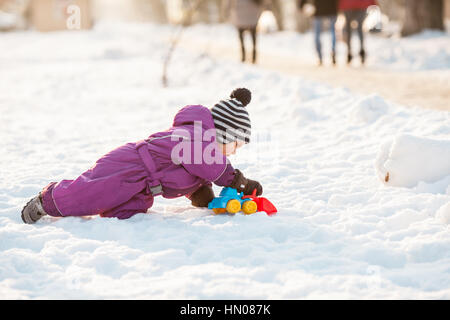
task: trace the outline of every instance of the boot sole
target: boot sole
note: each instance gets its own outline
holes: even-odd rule
[[[37,220],[33,220],[29,214],[26,215],[24,211],[26,210],[24,209],[28,207],[28,206],[35,198],[30,199],[27,203],[23,208],[21,212],[21,217],[23,222],[27,224],[33,224],[35,223],[42,218],[45,214],[41,215],[42,214],[39,214],[39,218]],[[40,198],[37,200],[40,201]]]
[[[30,216],[28,216],[26,217],[30,220],[28,221],[26,219],[24,213],[26,207],[32,202],[34,198],[33,198],[27,202],[27,203],[23,208],[21,212],[21,217],[23,222],[27,224],[32,224],[36,222],[34,221],[32,220]],[[32,221],[34,222],[28,222],[31,221]]]

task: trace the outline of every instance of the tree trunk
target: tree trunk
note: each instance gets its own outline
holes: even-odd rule
[[[444,5],[443,0],[405,0],[405,16],[401,33],[402,36],[408,36],[420,32],[425,29],[431,29],[444,30]]]
[[[311,18],[304,14],[299,10],[297,10],[296,21],[296,30],[301,33],[304,33],[311,29]]]
[[[184,4],[183,8],[183,16],[175,35],[172,40],[171,44],[166,56],[163,64],[162,81],[163,86],[166,87],[168,86],[168,69],[173,53],[181,38],[183,30],[185,29],[185,27],[190,25],[192,21],[192,17],[198,9],[206,0],[188,0],[182,3]]]
[[[377,0],[377,2],[381,10],[389,19],[390,20],[399,21],[399,22],[404,20],[404,0]]]
[[[284,23],[283,6],[282,1],[278,0],[269,0],[269,6],[274,15],[274,16],[276,20],[278,30],[280,31],[284,30]]]

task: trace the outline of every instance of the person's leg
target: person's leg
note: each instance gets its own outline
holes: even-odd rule
[[[330,28],[332,47],[332,51],[331,56],[333,65],[337,64],[336,63],[336,36],[335,25],[337,20],[337,16],[331,16],[329,20],[330,24]]]
[[[366,17],[366,11],[364,10],[357,10],[355,13],[356,21],[358,22],[358,26],[357,31],[360,42],[360,52],[361,62],[363,63],[365,62],[366,54],[364,44],[364,39],[363,24]]]
[[[255,26],[250,29],[253,45],[252,63],[254,64],[256,63],[257,51],[257,33],[256,26]]]
[[[318,17],[315,17],[313,21],[314,28],[315,46],[316,50],[319,60],[319,64],[322,64],[322,53],[320,37],[321,36],[321,32],[322,18]]]
[[[352,30],[351,24],[352,20],[352,16],[351,11],[344,11],[345,20],[345,24],[344,29],[347,47],[347,63],[350,63],[352,59],[351,40],[352,34],[351,36]]]
[[[245,29],[241,28],[238,28],[239,40],[240,40],[241,52],[241,61],[244,62],[245,62],[246,55],[245,48],[244,37],[244,33]]]

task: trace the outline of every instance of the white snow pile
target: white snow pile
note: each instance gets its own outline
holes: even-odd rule
[[[450,202],[448,202],[448,203],[442,206],[437,212],[437,217],[444,223],[450,224]]]
[[[172,28],[155,25],[115,25],[99,24],[93,31],[48,33],[20,32],[0,34],[0,41],[6,50],[0,50],[0,151],[0,299],[9,299],[389,299],[450,299],[450,186],[449,156],[450,112],[401,107],[376,95],[362,96],[341,88],[335,89],[297,77],[262,70],[257,67],[176,50],[169,68],[169,88],[161,87],[162,62],[168,50],[167,39],[173,32]],[[33,226],[21,222],[20,212],[25,203],[49,182],[75,178],[108,151],[125,143],[142,139],[171,125],[174,114],[187,103],[211,106],[227,96],[235,87],[249,87],[254,94],[248,109],[252,122],[252,143],[242,148],[230,161],[248,177],[260,181],[264,188],[264,196],[276,205],[278,213],[274,218],[261,213],[246,216],[240,214],[215,216],[210,210],[194,208],[186,198],[168,200],[158,197],[147,214],[139,214],[127,220],[92,217],[43,218]]]
[[[448,32],[444,32],[432,30],[426,30],[418,34],[404,38],[394,37],[388,40],[389,45],[386,45],[383,40],[376,37],[368,37],[369,42],[368,46],[372,53],[372,62],[374,66],[388,66],[392,70],[416,71],[427,70],[437,70],[450,69],[450,37]]]
[[[404,134],[398,136],[392,141],[387,143],[382,146],[379,152],[376,163],[377,172],[379,177],[385,184],[393,186],[412,187],[421,181],[432,183],[450,176],[450,140],[436,140],[416,137]]]
[[[379,118],[383,116],[388,110],[388,105],[383,98],[375,94],[369,96],[361,98],[352,105],[350,113],[355,123],[370,123],[375,121]]]

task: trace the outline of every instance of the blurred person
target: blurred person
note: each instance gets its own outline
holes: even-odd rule
[[[246,57],[246,53],[244,37],[246,31],[249,31],[252,39],[253,48],[252,53],[252,63],[255,64],[257,59],[257,25],[263,9],[263,0],[228,0],[227,5],[228,5],[227,12],[230,12],[230,20],[237,29],[241,47],[241,61],[245,63]]]
[[[155,197],[160,195],[169,199],[186,196],[194,207],[207,207],[214,197],[213,184],[235,188],[239,192],[250,196],[255,189],[258,196],[263,192],[261,184],[255,180],[247,179],[240,170],[234,169],[227,157],[236,153],[237,149],[250,142],[251,128],[249,115],[245,108],[251,102],[251,92],[245,88],[238,88],[233,91],[228,99],[221,100],[211,108],[198,105],[189,105],[184,107],[175,115],[172,126],[167,130],[150,135],[147,139],[136,142],[131,142],[114,149],[97,160],[94,165],[74,180],[64,180],[50,183],[24,206],[21,216],[23,221],[28,224],[33,224],[46,215],[56,217],[100,215],[102,217],[113,217],[121,219],[127,219],[138,213],[145,213],[153,205]]]
[[[332,46],[331,59],[334,66],[336,63],[336,38],[335,25],[337,20],[338,6],[338,0],[299,0],[298,3],[300,10],[303,10],[305,4],[309,2],[314,5],[315,9],[313,21],[314,31],[315,45],[319,61],[319,65],[322,65],[323,63],[322,47],[320,38],[323,24],[326,20],[330,23],[331,43]]]
[[[343,12],[345,19],[344,33],[347,46],[347,63],[350,64],[353,58],[351,46],[352,30],[352,24],[354,21],[357,22],[357,32],[360,43],[360,49],[359,53],[362,65],[364,64],[366,59],[366,51],[364,47],[364,39],[363,24],[365,19],[367,15],[367,7],[377,4],[375,0],[339,0],[339,10]]]

